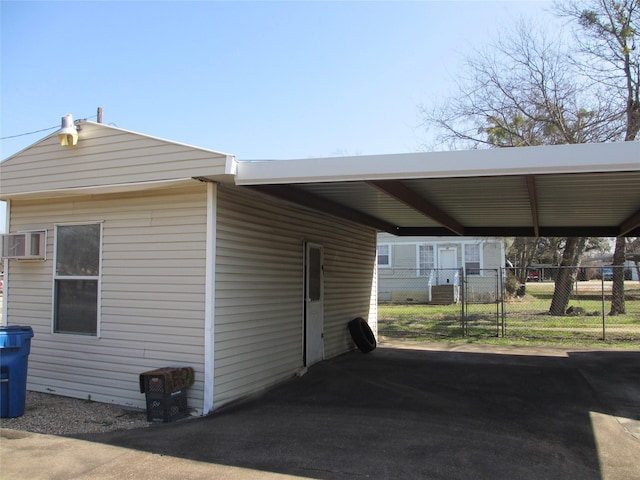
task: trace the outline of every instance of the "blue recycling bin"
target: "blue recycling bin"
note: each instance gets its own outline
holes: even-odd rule
[[[5,418],[19,417],[24,414],[25,407],[28,360],[33,332],[31,326],[1,326],[0,331],[0,417]]]

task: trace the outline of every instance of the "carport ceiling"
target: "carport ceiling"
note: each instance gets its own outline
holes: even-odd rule
[[[236,183],[300,205],[364,224],[396,235],[525,236],[640,236],[640,143],[635,142],[571,145],[446,152],[274,161],[239,162]]]

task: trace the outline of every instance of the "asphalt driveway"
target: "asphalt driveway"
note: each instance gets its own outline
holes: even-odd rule
[[[130,432],[109,434],[95,440],[119,446],[201,461],[315,478],[419,478],[600,479],[609,468],[623,474],[628,460],[630,479],[640,474],[640,439],[632,436],[640,416],[640,352],[572,352],[565,356],[539,356],[537,351],[512,349],[507,353],[492,353],[381,348],[367,355],[354,352],[315,366],[304,376],[292,380],[248,402],[225,409],[210,417]],[[635,454],[625,459],[625,447]]]
[[[478,479],[637,479],[640,472],[640,352],[534,350],[517,348],[413,346],[405,348],[379,348],[366,356],[356,351],[313,366],[305,376],[294,378],[250,400],[218,411],[210,416],[154,426],[143,429],[82,436],[96,452],[101,448],[124,447],[127,451],[145,452],[157,458],[194,461],[201,467],[242,469],[258,478],[280,474],[319,479],[369,478]],[[167,476],[169,471],[148,472],[150,478],[191,478],[186,470]],[[122,462],[113,467],[114,478],[128,478]]]

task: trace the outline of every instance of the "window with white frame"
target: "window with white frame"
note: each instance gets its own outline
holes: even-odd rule
[[[377,260],[378,267],[391,267],[391,249],[390,245],[378,245]]]
[[[419,276],[428,276],[435,267],[434,245],[420,244],[418,252]]]
[[[481,264],[480,257],[480,244],[466,244],[464,249],[465,263],[465,271],[467,275],[480,275]]]
[[[88,335],[96,336],[98,331],[98,307],[100,276],[101,242],[101,223],[96,223],[77,225],[56,225],[56,236],[54,284],[54,332],[58,333]]]

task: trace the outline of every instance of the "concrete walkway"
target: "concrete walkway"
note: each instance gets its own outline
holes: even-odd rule
[[[127,431],[88,435],[75,439],[3,430],[0,445],[0,472],[3,479],[59,479],[158,478],[169,479],[230,478],[309,478],[332,479],[354,478],[493,479],[638,479],[640,475],[640,351],[573,351],[529,348],[415,344],[405,342],[382,347],[367,355],[353,352],[313,366],[305,376],[293,379],[246,402],[222,409],[211,416]]]

